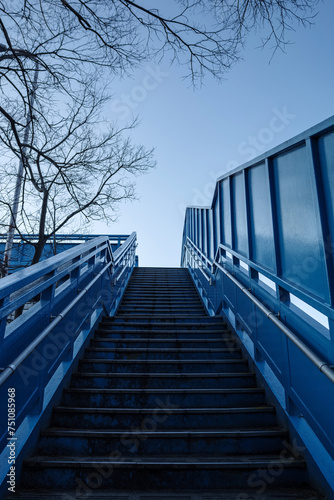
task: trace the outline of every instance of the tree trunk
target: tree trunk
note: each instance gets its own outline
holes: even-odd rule
[[[39,235],[38,242],[35,246],[35,250],[31,265],[38,263],[41,257],[44,247],[46,243],[45,231],[46,213],[47,215],[48,198],[49,194],[47,190],[45,190],[44,193],[42,205],[41,209],[41,213],[39,227]]]
[[[33,258],[31,262],[31,265],[35,264],[39,262],[44,248],[46,241],[44,237],[41,241],[40,239],[39,241],[35,247],[35,250]]]

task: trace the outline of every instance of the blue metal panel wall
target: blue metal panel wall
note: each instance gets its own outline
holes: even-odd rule
[[[296,285],[302,287],[309,292],[313,293],[323,300],[329,303],[329,294],[326,276],[325,257],[321,232],[320,216],[317,201],[315,179],[313,171],[313,165],[308,160],[306,146],[303,146],[274,157],[272,161],[272,166],[274,173],[276,201],[277,205],[277,223],[279,239],[281,276]],[[302,265],[302,272],[297,271]]]
[[[265,361],[283,386],[288,413],[294,407],[304,416],[328,451],[334,455],[334,428],[329,418],[334,409],[334,384],[328,380],[310,360],[241,290],[222,270],[227,270],[274,314],[327,365],[334,365],[334,267],[333,254],[334,232],[334,117],[224,176],[218,180],[211,209],[192,207],[187,209],[186,218],[193,217],[195,234],[199,231],[199,212],[201,212],[201,230],[205,232],[206,246],[184,228],[182,263],[189,268],[210,311],[217,314],[223,309],[234,316],[236,325],[248,333],[253,346],[255,359]]]
[[[247,256],[248,252],[246,216],[245,191],[244,186],[244,176],[243,172],[237,174],[231,178],[232,182],[233,189],[232,202],[232,209],[233,229],[232,233],[234,237],[233,238],[233,248],[241,254]]]
[[[273,272],[276,272],[275,245],[274,246],[273,228],[272,213],[270,193],[269,176],[267,165],[263,163],[260,165],[250,168],[248,172],[249,203],[250,205],[250,229],[251,251],[251,257],[254,262],[261,264]]]
[[[322,168],[324,187],[325,194],[330,226],[330,230],[332,238],[332,241],[334,241],[334,132],[324,135],[318,139],[318,147],[320,163]]]
[[[230,247],[232,246],[232,240],[231,217],[231,211],[230,206],[231,208],[230,193],[230,182],[229,178],[227,178],[221,181],[221,188],[223,201],[223,205],[221,214],[222,218],[223,235],[222,242],[226,245]]]

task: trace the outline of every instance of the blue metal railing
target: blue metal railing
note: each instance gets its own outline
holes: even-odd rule
[[[17,234],[14,235],[13,244],[10,261],[9,273],[15,272],[30,265],[34,254],[34,245],[38,240],[38,234]],[[100,235],[88,234],[55,234],[46,241],[40,260],[44,260],[69,249],[76,245],[98,237]],[[109,242],[113,251],[117,249],[121,244],[125,242],[129,235],[105,235],[109,237]],[[4,255],[7,237],[6,234],[0,234],[0,263]]]
[[[132,233],[116,251],[112,252],[111,246],[108,236],[102,236],[76,246],[60,254],[0,280],[0,376],[0,396],[3,406],[0,416],[0,468],[2,476],[8,467],[6,445],[10,436],[8,418],[6,407],[9,393],[15,393],[15,420],[12,424],[15,436],[19,436],[16,453],[17,458],[24,447],[31,433],[40,426],[39,420],[46,408],[53,404],[52,398],[73,368],[103,314],[114,315],[135,264],[136,233]],[[20,311],[20,315],[15,315],[15,311]]]
[[[302,414],[328,452],[334,457],[334,429],[332,418],[334,407],[334,269],[333,251],[334,230],[334,116],[319,125],[220,178],[217,182],[211,207],[190,207],[186,209],[181,266],[188,267],[211,315],[225,312],[257,363],[265,362],[283,388],[285,408],[289,415]]]

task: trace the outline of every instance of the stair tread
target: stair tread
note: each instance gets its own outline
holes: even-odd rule
[[[187,333],[185,334],[193,335],[194,333],[199,334],[203,334],[203,336],[210,334],[217,334],[221,335],[225,334],[231,334],[230,330],[226,329],[216,330],[212,330],[208,329],[202,330],[198,329],[197,331],[191,330],[177,330],[176,328],[171,330],[165,329],[163,330],[159,329],[155,329],[146,329],[142,331],[138,329],[125,329],[121,330],[122,333],[127,334],[131,334],[148,333],[148,331],[151,335],[174,334],[182,334]],[[111,334],[120,332],[112,328],[113,324],[110,329],[99,328],[96,330],[96,334],[102,333],[106,333]]]
[[[187,324],[187,325],[198,326],[205,326],[216,325],[216,326],[225,325],[226,327],[226,323],[227,322],[222,319],[218,319],[214,318],[214,319],[208,316],[200,316],[201,320],[188,322],[184,322],[180,323],[180,326]],[[115,324],[115,320],[119,317],[115,315],[114,319],[109,317],[102,321],[102,324]],[[161,322],[164,326],[167,322]],[[203,321],[204,317],[208,321]],[[122,318],[122,321],[124,321],[124,318]],[[170,323],[174,324],[176,323],[172,322]],[[134,323],[134,321],[131,322]],[[168,317],[170,316],[169,314]],[[146,316],[149,317],[151,316]]]
[[[254,372],[250,372],[246,373],[241,372],[239,373],[194,373],[189,374],[187,373],[154,373],[154,378],[197,378],[222,378],[245,377],[255,377],[256,374]],[[104,373],[94,372],[90,373],[84,372],[77,372],[73,373],[73,377],[85,377],[92,378],[96,377],[101,378],[137,378],[152,377],[152,373],[137,373]]]
[[[256,406],[252,407],[239,407],[235,408],[231,407],[227,408],[178,408],[173,408],[173,414],[214,414],[249,413],[266,412],[275,413],[275,407],[271,406]],[[54,410],[58,412],[62,412],[71,413],[75,412],[84,413],[91,413],[95,414],[97,413],[108,414],[122,413],[135,414],[148,414],[146,413],[152,409],[142,408],[110,408],[78,407],[57,406]],[[159,406],[157,410],[161,409]]]
[[[141,360],[133,359],[135,360],[121,359],[107,359],[95,358],[97,359],[89,358],[79,360],[84,363],[90,362],[91,363],[130,363],[153,364],[181,364],[190,364],[194,363],[199,364],[206,364],[210,363],[210,365],[215,364],[237,364],[239,363],[244,364],[248,363],[246,359],[233,359],[211,360],[202,360],[198,359],[190,360],[183,360],[181,361],[176,359],[168,360]]]
[[[86,348],[87,351],[108,352],[128,353],[131,352],[163,352],[167,353],[178,352],[183,353],[192,352],[196,353],[200,352],[204,353],[205,352],[211,353],[209,352],[241,352],[241,347],[225,348],[160,348],[143,348],[131,347],[127,348],[91,347]]]
[[[238,467],[242,468],[268,466],[266,465],[278,463],[286,467],[293,467],[298,464],[299,466],[306,467],[305,460],[291,456],[286,458],[276,455],[262,455],[224,456],[223,458],[215,456],[198,456],[190,455],[186,457],[174,456],[151,456],[147,457],[143,456],[123,456],[113,461],[111,457],[87,456],[67,456],[57,457],[44,455],[31,457],[25,460],[25,464],[32,466],[37,465],[42,466],[60,466],[89,467],[93,464],[106,465],[117,463],[118,468],[122,466],[128,466],[132,467],[136,465],[150,466],[156,468],[163,466],[186,467],[193,467],[197,465],[201,467],[206,465],[209,469],[210,466],[233,467]]]
[[[127,429],[119,430],[109,430],[103,429],[99,430],[83,429],[53,428],[51,427],[41,432],[41,436],[62,436],[64,435],[76,437],[100,437],[104,438],[117,437],[121,438],[125,434],[130,437],[133,436],[144,436],[148,438],[171,437],[169,438],[186,437],[192,438],[190,437],[198,438],[202,437],[207,438],[213,438],[246,437],[279,436],[287,436],[288,432],[286,429],[278,428],[227,430],[224,431],[220,430],[171,430],[163,431],[159,430],[149,431],[131,430]]]
[[[175,305],[175,299],[165,295],[159,297],[150,295],[150,298],[142,297],[143,296],[135,297],[131,296],[126,292],[123,298],[124,301],[126,301],[126,306],[129,307],[133,303],[137,305],[149,305],[159,303],[163,305],[171,304],[169,305]],[[192,297],[182,297],[182,303],[199,305],[203,306],[198,296],[194,296]]]
[[[147,338],[135,339],[127,339],[117,338],[111,339],[97,338],[91,339],[95,342],[111,342],[109,343],[116,342],[129,342],[130,344],[136,342],[145,343],[143,342],[154,343],[171,343],[175,342],[182,343],[209,343],[207,344],[228,341],[226,340],[236,342],[235,340],[230,337],[226,337],[226,339],[223,338],[219,339],[186,339],[170,338],[162,339],[164,338],[158,339]]]
[[[192,313],[186,314],[176,314],[172,313],[164,314],[156,313],[158,314],[149,314],[146,312],[142,313],[137,313],[131,314],[127,312],[125,313],[118,313],[117,318],[118,319],[122,319],[123,317],[136,318],[149,318],[147,319],[151,320],[154,318],[158,319],[159,318],[166,318],[170,319],[177,318],[199,318],[206,315],[202,314],[204,315],[198,315],[194,316]]]
[[[191,489],[183,490],[142,490],[140,493],[123,489],[121,492],[113,491],[111,498],[109,490],[100,489],[98,493],[94,493],[94,499],[99,500],[130,500],[208,500],[236,500],[240,494],[240,490],[233,489],[227,490],[204,490],[200,491]],[[283,488],[266,489],[265,498],[269,500],[326,500],[324,496],[317,493],[310,488],[283,487]],[[41,489],[33,490],[20,489],[14,497],[23,500],[60,500],[77,498],[76,494],[76,490],[53,490],[53,491]],[[242,489],[243,498],[254,499],[254,489]]]
[[[259,387],[243,388],[210,389],[193,389],[195,388],[187,389],[176,389],[172,388],[164,389],[155,389],[157,388],[149,389],[135,389],[95,388],[79,388],[71,387],[63,389],[67,392],[97,393],[116,394],[129,394],[133,393],[138,394],[171,394],[218,394],[241,393],[247,392],[254,393],[264,393],[264,389]]]

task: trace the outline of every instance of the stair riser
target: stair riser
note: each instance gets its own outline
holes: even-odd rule
[[[169,438],[157,437],[148,437],[144,435],[135,436],[125,431],[122,436],[113,438],[81,437],[48,437],[44,436],[40,438],[37,455],[45,454],[59,456],[105,456],[116,450],[123,455],[149,455],[179,456],[199,454],[209,454],[213,456],[221,455],[221,456],[262,453],[280,453],[284,447],[282,443],[283,437],[246,437],[238,438],[202,437],[174,437]],[[150,430],[155,422],[147,421],[147,425]]]
[[[107,388],[142,389],[148,388],[151,389],[174,389],[217,388],[230,388],[255,387],[255,377],[249,376],[224,378],[205,378],[195,377],[190,379],[174,378],[166,378],[140,377],[139,375],[136,377],[126,378],[126,375],[122,378],[95,378],[80,376],[73,377],[71,386],[79,388]]]
[[[166,339],[165,341],[161,341],[161,339],[157,339],[157,342],[150,339],[134,341],[129,341],[124,339],[113,340],[112,338],[109,340],[99,336],[96,336],[94,340],[91,341],[90,347],[105,348],[153,348],[157,349],[170,348],[196,348],[194,349],[221,348],[232,347],[236,344],[229,338],[227,338],[223,341],[219,340],[211,342],[200,341],[195,339],[191,342],[185,340],[176,340]]]
[[[63,405],[68,406],[89,407],[98,408],[100,407],[105,408],[112,407],[117,408],[121,407],[128,408],[156,408],[159,402],[166,399],[169,395],[150,393],[128,394],[124,393],[116,394],[88,394],[70,393],[66,392],[63,396]],[[170,403],[178,408],[220,408],[251,406],[256,406],[265,404],[264,398],[262,393],[257,393],[201,394],[170,394],[169,399]]]
[[[202,303],[198,300],[192,300],[190,301],[183,298],[177,301],[175,300],[156,300],[153,296],[150,300],[146,300],[128,299],[122,302],[120,309],[128,310],[137,309],[149,309],[153,307],[155,308],[170,309],[183,309],[187,308],[192,311],[198,309],[203,309]]]
[[[167,311],[163,312],[159,311],[153,313],[152,311],[143,312],[141,311],[136,312],[134,311],[130,313],[126,312],[118,313],[115,318],[115,322],[130,321],[135,321],[148,323],[165,322],[188,322],[197,323],[201,319],[205,319],[206,317],[204,311],[198,311],[194,313],[190,311],[179,311],[171,312]]]
[[[198,468],[188,469],[169,469],[165,466],[158,469],[128,467],[124,468],[117,464],[113,467],[112,463],[101,466],[78,468],[66,466],[62,468],[44,467],[28,467],[24,470],[22,480],[23,486],[36,488],[75,489],[77,493],[93,495],[98,489],[137,490],[157,489],[180,490],[230,489],[235,488],[246,489],[254,484],[258,490],[268,484],[259,476],[259,472],[256,467],[252,469],[239,469],[211,470]],[[276,488],[280,486],[301,486],[306,480],[306,473],[304,469],[295,467],[281,469],[282,465],[278,465],[271,469],[269,464],[268,475]]]
[[[192,318],[184,318],[166,317],[163,316],[154,318],[154,325],[155,329],[160,329],[160,327],[169,327],[172,329],[191,329],[205,331],[209,330],[210,331],[221,330],[226,329],[226,322],[218,320],[214,321],[215,320],[208,321],[207,316],[202,316],[198,318],[195,316]],[[152,328],[149,321],[150,317],[149,316],[136,318],[132,316],[119,318],[117,315],[116,317],[106,319],[100,323],[100,326],[112,328],[115,325],[122,325],[120,324],[128,325],[130,324],[136,328],[144,327],[147,328]]]
[[[139,306],[124,307],[120,307],[118,311],[117,315],[126,315],[147,314],[149,315],[154,314],[158,315],[160,314],[183,315],[190,315],[197,314],[199,315],[204,313],[204,309],[200,306],[196,307],[186,305],[178,307],[170,307],[166,306],[156,305],[143,306],[139,305]]]
[[[128,294],[145,297],[175,297],[184,296],[194,298],[192,297],[197,297],[199,300],[199,295],[194,292],[193,288],[187,285],[186,286],[174,284],[170,286],[167,285],[163,286],[161,285],[140,287],[131,285],[126,292]]]
[[[157,297],[154,295],[150,295],[144,298],[142,295],[134,296],[125,294],[123,301],[124,306],[128,307],[133,306],[146,306],[157,305],[166,306],[170,305],[173,306],[177,305],[179,306],[185,304],[189,306],[197,306],[202,304],[199,298],[195,296],[189,297],[190,296],[177,298],[175,297],[163,296]]]
[[[197,352],[193,351],[187,352],[172,352],[168,353],[163,351],[145,352],[136,351],[127,353],[121,352],[122,353],[108,351],[86,350],[85,355],[85,359],[103,359],[142,360],[155,360],[153,361],[162,360],[194,360],[199,359],[204,360],[208,360],[241,359],[241,355],[240,351],[233,351],[232,349],[225,352]]]
[[[181,332],[176,330],[165,333],[167,330],[153,331],[119,330],[100,330],[97,331],[95,338],[117,339],[126,341],[128,339],[146,339],[149,337],[151,341],[165,339],[176,339],[179,341],[193,339],[197,341],[206,340],[216,340],[221,348],[221,341],[229,341],[234,342],[233,338],[230,336],[228,331],[223,332],[208,332],[186,331]]]
[[[206,316],[200,314],[195,316],[191,314],[164,314],[166,315],[157,314],[153,317],[148,314],[124,314],[121,316],[115,316],[112,325],[135,325],[135,328],[144,326],[148,328],[152,325],[158,327],[162,326],[166,327],[183,328],[198,328],[198,324],[200,320],[206,319]],[[221,331],[222,327],[218,322],[216,328]],[[215,328],[210,326],[211,330]],[[203,330],[203,325],[201,327]]]
[[[204,414],[172,414],[168,415],[164,410],[158,409],[136,415],[122,414],[116,413],[112,415],[83,413],[67,412],[62,413],[58,412],[53,414],[52,421],[52,426],[59,426],[64,428],[91,429],[101,430],[102,429],[115,430],[132,429],[137,428],[141,429],[146,422],[153,419],[157,426],[157,430],[194,430],[199,429],[203,430],[228,429],[241,428],[239,429],[258,428],[277,425],[277,421],[275,413],[258,413]]]
[[[227,330],[225,323],[219,323],[203,324],[199,325],[195,322],[183,321],[185,322],[167,320],[163,322],[159,320],[155,320],[151,322],[141,321],[134,321],[130,319],[126,320],[125,317],[103,322],[100,325],[100,329],[114,331],[119,330],[123,331],[130,330],[136,330],[139,332],[144,331],[161,331],[161,334],[165,330],[176,332],[193,332],[209,334],[212,333],[222,333]]]
[[[169,373],[173,372],[178,373],[211,373],[211,374],[219,372],[224,373],[233,373],[248,372],[248,366],[246,362],[219,363],[215,364],[209,363],[200,363],[196,362],[192,363],[153,363],[136,363],[136,361],[128,363],[110,363],[81,361],[79,365],[80,371],[92,373],[132,373],[136,372],[141,373]]]
[[[138,281],[139,282],[130,282],[127,289],[127,293],[128,291],[139,293],[141,291],[147,292],[152,294],[156,291],[168,293],[172,292],[181,293],[186,291],[192,293],[196,292],[193,287],[192,281],[177,280],[163,281],[157,281],[151,280],[142,284]]]
[[[196,289],[188,282],[185,284],[179,283],[176,285],[174,284],[169,287],[165,285],[163,286],[157,283],[150,287],[145,285],[141,286],[137,283],[130,283],[126,289],[125,294],[140,294],[141,292],[148,295],[151,295],[158,292],[165,295],[176,294],[180,295],[185,294],[192,297],[194,296],[198,298],[199,296]]]
[[[188,291],[183,292],[181,291],[170,292],[170,291],[159,291],[152,292],[146,291],[126,291],[124,295],[124,302],[146,302],[150,303],[153,301],[158,301],[162,303],[166,302],[175,303],[182,302],[184,301],[188,303],[192,302],[201,303],[201,300],[196,292],[192,293]]]
[[[198,303],[194,304],[188,304],[181,300],[179,305],[168,303],[163,303],[151,302],[146,304],[136,303],[124,305],[119,308],[117,315],[121,312],[132,314],[138,312],[142,313],[147,312],[149,315],[153,310],[157,314],[161,312],[162,314],[171,313],[184,314],[182,313],[197,314],[206,314],[202,305]]]

